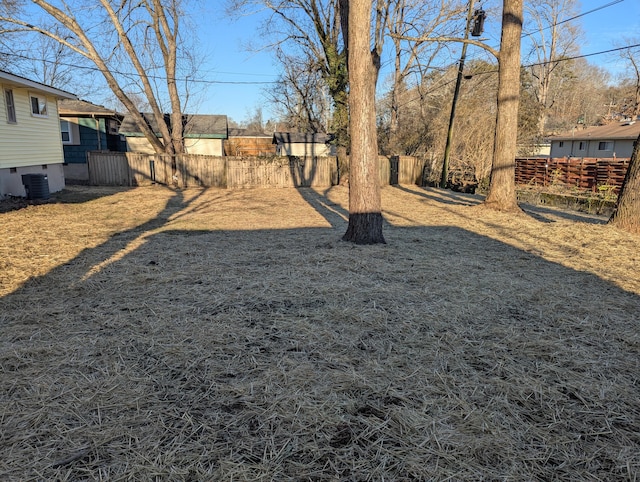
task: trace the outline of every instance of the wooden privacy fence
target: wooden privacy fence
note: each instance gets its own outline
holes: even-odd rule
[[[280,187],[324,187],[333,185],[337,177],[337,170],[336,159],[332,157],[305,158],[299,157],[249,157],[245,158],[227,157],[227,182],[226,187],[231,188]]]
[[[575,187],[582,189],[594,191],[602,187],[611,187],[614,192],[618,192],[622,184],[629,165],[629,159],[597,158],[517,158],[516,163],[516,183],[520,184],[545,186],[560,185]]]
[[[235,157],[224,157],[188,154],[175,156],[175,176],[171,156],[130,153],[106,152],[89,152],[88,159],[89,183],[94,185],[140,186],[155,183],[185,187],[216,187],[239,188],[274,187],[328,187],[338,182],[338,170],[336,157]],[[415,184],[420,182],[424,162],[418,158],[407,156],[379,156],[379,175],[381,185],[396,184]]]
[[[225,186],[226,178],[226,166],[223,158],[214,156],[200,155],[185,155],[175,156],[176,173],[174,178],[172,165],[173,157],[168,155],[157,155],[115,152],[89,152],[88,161],[89,183],[95,185],[137,186],[148,185],[155,183],[170,185],[189,186]]]
[[[408,185],[421,184],[422,180],[425,160],[410,156],[379,156],[380,176],[380,185],[392,185],[403,184]]]

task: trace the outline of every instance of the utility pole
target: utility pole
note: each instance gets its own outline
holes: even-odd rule
[[[452,142],[453,130],[455,115],[456,105],[460,90],[461,83],[463,75],[464,64],[466,58],[467,42],[463,42],[461,55],[459,63],[457,77],[454,92],[447,136],[443,165],[440,183],[441,188],[447,188],[449,164],[451,146]],[[473,10],[474,0],[469,0],[464,40],[468,40],[469,36],[470,26],[473,14]]]

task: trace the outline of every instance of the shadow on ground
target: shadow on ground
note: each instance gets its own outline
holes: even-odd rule
[[[335,228],[346,227],[345,211],[310,189],[300,193],[333,227],[282,230],[212,231],[156,230],[188,206],[178,191],[155,220],[119,235],[0,299],[0,323],[4,329],[0,354],[1,480],[141,479],[153,475],[164,480],[406,479],[633,480],[640,474],[640,430],[637,327],[640,316],[640,298],[590,274],[572,270],[496,241],[455,227],[386,228],[387,245],[363,247],[337,241]]]

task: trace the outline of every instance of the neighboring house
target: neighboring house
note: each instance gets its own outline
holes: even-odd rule
[[[226,115],[189,115],[183,114],[185,151],[189,154],[203,154],[217,156],[223,156],[223,142],[228,136],[227,119]],[[132,115],[126,115],[120,127],[120,134],[125,136],[127,145],[129,151],[138,153],[155,154],[154,150],[134,121]],[[142,113],[143,117],[156,135],[161,138],[158,126],[152,114]],[[169,115],[165,113],[165,121],[169,126],[170,122]]]
[[[64,172],[66,180],[76,180],[85,181],[89,179],[87,164],[87,152],[92,151],[126,151],[126,143],[118,133],[121,122],[124,116],[110,109],[81,100],[71,100],[65,99],[58,102],[58,109],[60,117],[60,128],[65,160]]]
[[[271,141],[276,145],[276,154],[280,156],[298,156],[302,157],[325,156],[330,156],[335,155],[335,148],[330,143],[334,138],[332,135],[319,133],[304,133],[282,132],[275,132]]]
[[[49,193],[62,190],[65,185],[63,166],[64,162],[57,105],[57,99],[76,99],[76,95],[0,70],[0,86],[3,98],[0,104],[0,198],[8,195],[17,196],[27,195],[22,179],[23,174],[46,175]]]
[[[606,125],[573,130],[564,134],[551,137],[551,148],[550,157],[554,158],[569,157],[610,158],[630,158],[632,153],[634,143],[640,134],[640,121],[627,121]]]
[[[224,143],[224,156],[259,156],[274,155],[276,152],[276,147],[272,141],[272,134],[268,134],[255,129],[233,128],[228,131],[228,138]]]

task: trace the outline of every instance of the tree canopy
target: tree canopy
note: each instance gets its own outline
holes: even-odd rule
[[[29,35],[41,35],[90,62],[100,73],[119,102],[125,107],[153,148],[160,153],[177,154],[183,152],[183,110],[188,90],[187,73],[192,73],[191,54],[184,46],[181,31],[185,18],[181,0],[124,0],[117,3],[107,0],[69,0],[65,2],[32,0],[23,2],[3,3],[0,9],[0,33],[19,38]],[[160,131],[159,138],[142,117],[142,109],[152,112]],[[170,112],[170,125],[165,124],[163,115]]]

